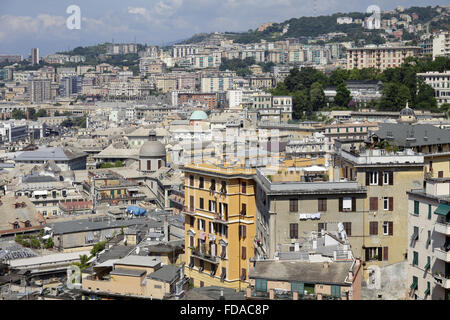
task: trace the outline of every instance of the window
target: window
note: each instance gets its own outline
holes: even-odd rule
[[[208,210],[211,212],[218,212],[216,211],[217,207],[216,209],[217,204],[215,200],[209,200],[209,206]]]
[[[369,185],[378,185],[378,172],[369,172]]]
[[[199,188],[204,188],[204,179],[205,178],[201,177],[199,179]]]
[[[369,233],[371,235],[378,235],[378,222],[374,221],[375,222],[370,222],[369,225],[370,228]]]
[[[383,208],[384,210],[388,210],[389,208],[389,198],[387,197],[383,197]]]
[[[241,250],[242,255],[242,259],[245,260],[246,258],[246,247],[242,247]]]
[[[199,198],[199,207],[200,209],[204,209],[204,199],[203,198]]]
[[[221,281],[224,281],[226,277],[226,268],[224,267],[222,267],[221,278],[220,276]]]
[[[189,184],[192,188],[194,185],[194,176],[191,175],[189,178],[190,180]]]
[[[246,269],[244,268],[242,268],[241,273],[241,281],[245,281],[247,277],[246,274]]]
[[[338,285],[331,285],[331,296],[339,298],[341,297],[341,287]]]
[[[198,229],[202,231],[205,231],[205,220],[201,219],[198,219]]]
[[[327,199],[325,198],[319,198],[318,201],[318,210],[319,212],[323,211],[327,211]]]
[[[221,184],[221,193],[225,193],[225,194],[227,193],[226,182],[227,181],[222,181]]]
[[[383,235],[388,235],[389,233],[389,225],[387,221],[386,221],[384,222],[383,223]]]
[[[246,182],[242,182],[242,193],[244,193],[245,195],[246,191]]]
[[[377,211],[378,209],[378,198],[376,197],[370,197],[370,210],[373,211]]]
[[[194,205],[194,196],[190,196],[190,208],[189,206],[190,211],[194,211],[195,210]]]
[[[343,211],[352,211],[352,198],[348,197],[344,197],[343,200],[343,207],[342,205]]]
[[[347,236],[351,236],[351,222],[343,222],[344,228]]]
[[[226,258],[226,247],[227,246],[223,245],[220,247],[222,248],[221,253],[221,258],[224,259]]]
[[[415,215],[419,215],[419,201],[415,200],[414,203],[414,213]]]
[[[318,223],[318,232],[321,232],[321,230],[325,230],[326,232],[327,228],[327,223]]]
[[[290,201],[290,212],[298,212],[298,200],[296,199],[292,199],[288,200]]]
[[[290,239],[298,239],[298,223],[291,223],[290,226]]]
[[[412,261],[413,266],[417,266],[419,262],[419,253],[417,251],[413,251],[413,263]]]
[[[246,237],[246,227],[245,225],[241,225],[240,227],[239,225],[239,236],[241,239],[245,239]]]
[[[211,191],[215,191],[216,189],[215,183],[216,184],[214,179],[212,179],[211,182],[210,189]]]
[[[263,279],[255,279],[255,290],[259,292],[267,292],[267,280]]]
[[[241,214],[245,216],[246,214],[246,205],[244,202],[242,205],[242,209]]]
[[[381,247],[366,247],[365,250],[365,261],[371,261],[375,260],[382,261],[383,255],[382,257],[382,252],[383,248]]]

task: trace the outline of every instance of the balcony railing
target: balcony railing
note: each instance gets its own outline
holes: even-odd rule
[[[214,264],[218,264],[220,260],[220,257],[218,256],[214,256],[209,253],[196,248],[193,248],[191,254],[191,256]]]

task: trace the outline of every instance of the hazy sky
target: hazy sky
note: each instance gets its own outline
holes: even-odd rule
[[[280,22],[293,17],[324,15],[340,12],[365,11],[369,5],[377,5],[383,10],[392,10],[398,5],[407,6],[447,5],[449,1],[419,0],[381,0],[377,1],[369,0],[69,0],[0,0],[0,54],[21,54],[27,57],[32,47],[39,47],[42,55],[73,48],[110,41],[119,42],[133,42],[135,38],[138,43],[156,44],[160,45],[165,43],[184,39],[200,32],[229,31],[244,31],[255,28],[266,22]],[[68,5],[76,5],[81,8],[81,30],[69,30],[66,26],[66,21],[69,16],[66,12]]]

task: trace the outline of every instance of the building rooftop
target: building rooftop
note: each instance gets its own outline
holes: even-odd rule
[[[154,272],[148,275],[147,278],[161,281],[165,282],[170,283],[174,282],[178,277],[180,269],[179,267],[172,265],[167,265],[162,267]]]
[[[352,267],[353,262],[332,262],[328,263],[328,268],[324,268],[324,263],[297,261],[284,261],[264,260],[255,262],[255,268],[250,273],[250,278],[254,279],[259,278],[278,281],[297,281],[307,283],[316,283],[331,284],[350,285],[346,281],[348,274]]]
[[[160,260],[157,260],[152,257],[146,256],[134,255],[130,255],[114,262],[115,265],[127,265],[131,266],[150,267],[154,267],[160,264]]]
[[[140,277],[142,276],[147,272],[144,270],[126,269],[122,268],[117,268],[110,272],[111,275],[127,276]]]

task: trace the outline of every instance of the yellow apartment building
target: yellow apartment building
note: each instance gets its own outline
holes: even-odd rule
[[[184,167],[185,175],[185,230],[186,234],[185,249],[186,275],[190,278],[193,285],[199,287],[217,285],[243,291],[249,284],[249,276],[250,260],[254,255],[255,224],[256,216],[254,170],[241,167],[234,167],[209,163],[202,164],[189,164]]]

